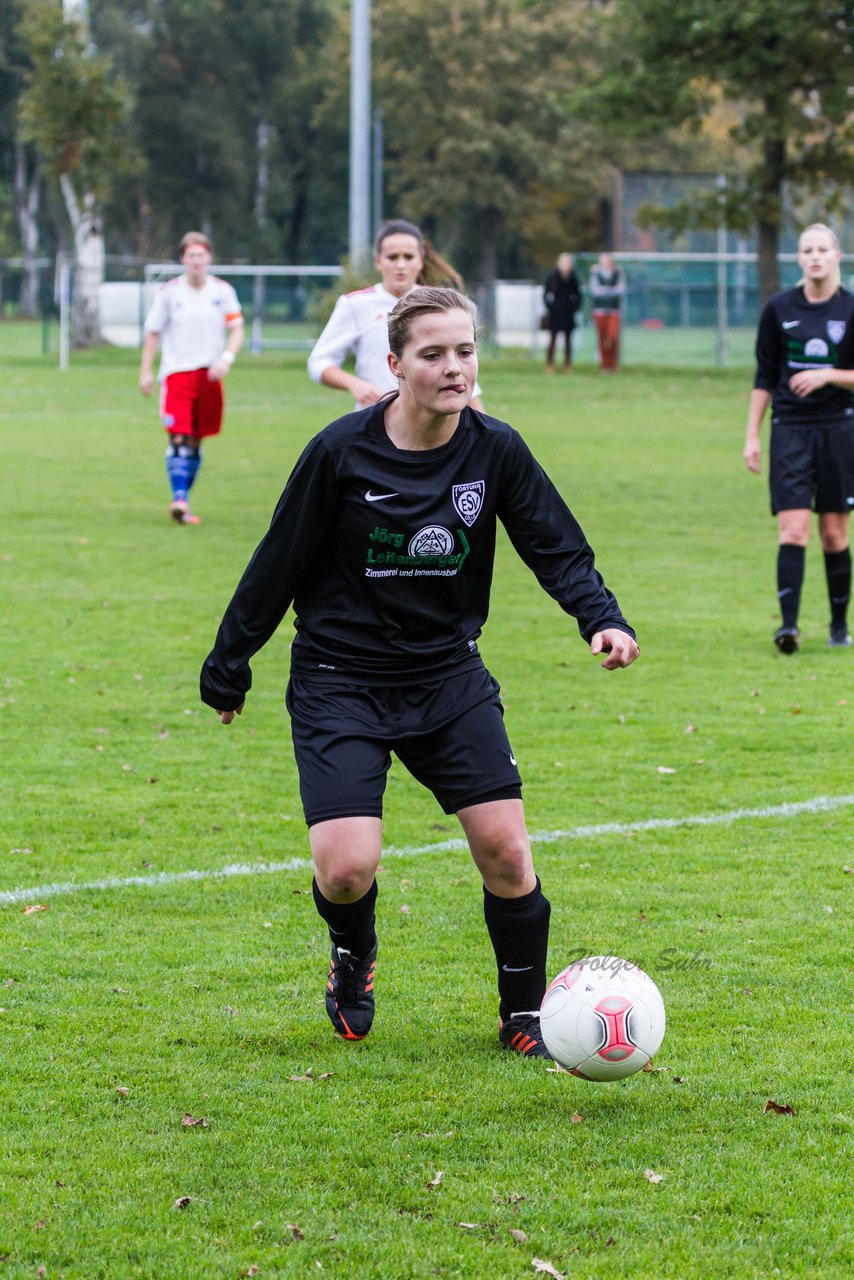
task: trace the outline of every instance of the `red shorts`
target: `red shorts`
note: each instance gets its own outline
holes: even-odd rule
[[[209,379],[207,367],[195,370],[174,372],[166,377],[161,390],[161,417],[167,432],[199,438],[216,435],[220,432],[223,413],[223,395],[222,382]]]

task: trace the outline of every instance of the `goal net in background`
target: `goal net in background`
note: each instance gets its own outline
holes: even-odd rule
[[[216,264],[211,273],[234,285],[245,315],[250,349],[255,355],[266,349],[311,349],[327,312],[329,296],[342,272],[340,266],[286,266],[248,265],[232,266]],[[100,288],[100,309],[102,333],[105,340],[116,345],[137,346],[142,342],[145,317],[160,284],[184,270],[178,263],[148,263],[135,268],[136,279],[110,279]]]
[[[628,290],[624,306],[621,360],[622,364],[699,367],[752,364],[759,309],[756,254],[745,252],[711,253],[626,252],[613,254],[625,272]],[[246,315],[249,350],[257,354],[269,349],[309,351],[330,312],[341,285],[342,268],[335,265],[284,266],[215,264],[214,273],[232,282]],[[144,318],[159,285],[182,270],[178,263],[145,263],[135,259],[107,257],[107,280],[100,291],[100,314],[104,340],[116,345],[136,347],[142,343]],[[485,340],[490,351],[521,347],[540,358],[548,336],[540,330],[543,283],[530,280],[500,280],[489,288],[473,291],[486,324]],[[42,352],[56,350],[56,301],[63,273],[55,270],[51,259],[40,262],[44,316],[40,327]],[[17,318],[22,266],[18,260],[0,261],[0,320]],[[597,355],[587,290],[574,339],[575,358],[580,364],[596,362]],[[792,287],[800,276],[794,253],[780,254],[781,288]],[[68,361],[70,310],[67,304],[62,311],[58,342],[61,367]],[[595,255],[577,254],[576,269],[584,290]],[[842,283],[854,290],[854,256],[843,258]],[[71,275],[66,271],[64,288],[70,291]]]

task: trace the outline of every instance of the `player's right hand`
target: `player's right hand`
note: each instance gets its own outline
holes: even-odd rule
[[[153,388],[154,382],[153,373],[140,374],[139,384],[142,394],[146,395],[150,395]]]
[[[354,397],[361,408],[366,408],[378,402],[382,393],[372,384],[360,380],[357,386],[353,388]]]
[[[218,713],[222,724],[227,725],[233,721],[235,715],[241,715],[246,702],[244,702],[234,711],[225,711],[219,710]]]

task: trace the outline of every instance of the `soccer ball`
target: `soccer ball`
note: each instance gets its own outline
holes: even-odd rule
[[[626,1077],[642,1069],[659,1049],[665,1033],[665,1010],[658,988],[649,976],[630,962],[611,956],[586,957],[570,965],[556,976],[547,989],[541,1005],[540,1022],[543,1041],[554,1059],[574,1075],[592,1081],[609,1081]]]

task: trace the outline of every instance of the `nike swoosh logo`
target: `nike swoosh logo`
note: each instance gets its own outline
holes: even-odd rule
[[[366,501],[370,502],[374,502],[399,496],[399,493],[373,494],[370,490],[366,492],[365,497]]]
[[[782,322],[782,327],[785,329],[789,329],[797,326],[801,323],[796,320],[792,321]]]

